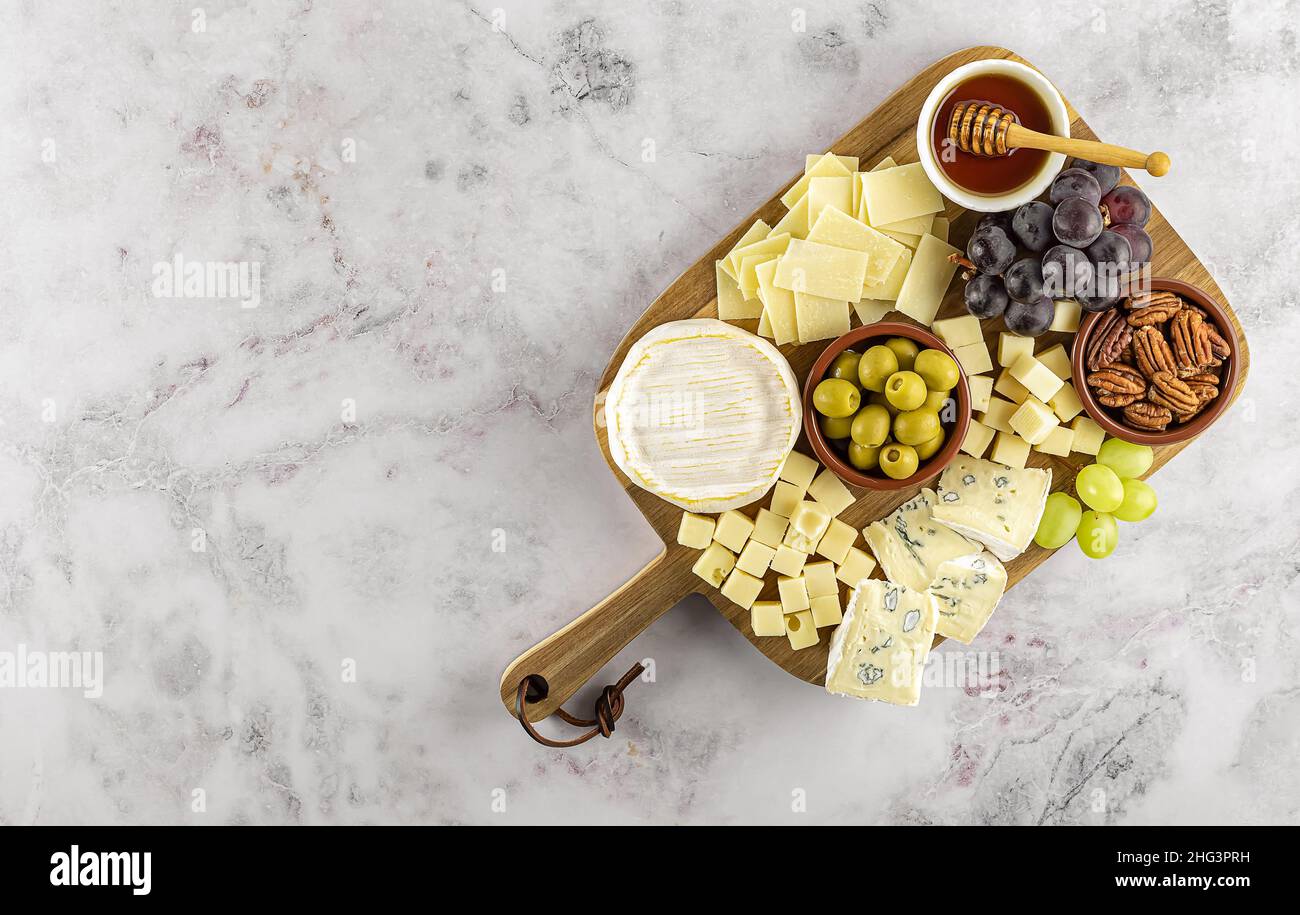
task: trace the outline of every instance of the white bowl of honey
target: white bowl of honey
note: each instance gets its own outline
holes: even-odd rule
[[[929,178],[945,197],[968,209],[984,212],[1008,211],[1040,196],[1064,166],[1065,155],[1021,147],[1004,156],[982,157],[961,151],[947,136],[952,110],[962,101],[980,100],[1015,112],[1020,124],[1033,130],[1065,137],[1070,136],[1068,112],[1061,94],[1040,72],[1024,64],[1001,59],[976,61],[953,70],[933,88],[922,107],[917,126],[916,143],[921,164]]]

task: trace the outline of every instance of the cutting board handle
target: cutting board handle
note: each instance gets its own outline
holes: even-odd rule
[[[564,627],[516,658],[504,672],[500,685],[502,702],[514,716],[520,682],[544,683],[544,697],[532,688],[522,711],[529,722],[538,721],[556,712],[564,702],[592,678],[624,647],[656,620],[693,590],[689,573],[681,574],[680,564],[665,560],[669,553],[665,550],[616,591]]]

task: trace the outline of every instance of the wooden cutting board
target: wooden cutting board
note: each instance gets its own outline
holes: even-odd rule
[[[672,320],[717,316],[714,262],[727,253],[758,217],[774,225],[786,211],[778,198],[803,174],[801,170],[764,205],[748,216],[660,295],[637,321],[614,352],[601,379],[593,413],[596,437],[608,466],[663,541],[665,549],[639,573],[595,607],[515,660],[501,678],[501,698],[513,715],[518,684],[525,676],[539,675],[547,682],[546,696],[525,705],[528,721],[545,719],[637,635],[687,595],[700,592],[758,650],[789,673],[812,684],[824,684],[830,629],[822,630],[819,646],[795,652],[784,638],[754,637],[750,631],[750,612],[735,605],[690,571],[699,552],[675,543],[682,510],[631,484],[611,459],[602,413],[605,394],[631,345],[653,327]],[[918,161],[914,132],[920,108],[934,85],[955,68],[980,59],[1008,59],[1029,63],[1006,49],[986,46],[965,49],[943,58],[916,75],[831,146],[834,153],[859,157],[864,171],[887,155],[901,164]],[[1239,382],[1231,396],[1235,399],[1248,377],[1249,355],[1239,323],[1213,278],[1156,208],[1146,228],[1153,241],[1152,276],[1182,279],[1210,293],[1228,310],[1241,340]],[[849,487],[859,500],[839,517],[859,529],[887,514],[919,491],[920,486],[894,492],[876,492]],[[1053,490],[1071,490],[1076,472],[1093,458],[1081,455],[1059,458],[1032,452],[1028,465],[1053,469]],[[827,341],[781,347],[801,383]],[[979,215],[949,203],[946,215],[952,219],[950,242],[963,249]],[[1011,588],[1052,553],[1033,544],[1024,554],[1006,564]],[[951,284],[939,318],[965,313],[959,277]],[[1098,139],[1067,100],[1072,137]],[[1151,473],[1167,462],[1189,442],[1157,448]],[[1073,335],[1049,332],[1039,339],[1037,349],[1063,342],[1068,352]],[[1005,329],[1000,320],[984,322],[985,337],[995,353],[998,332]],[[1178,182],[1177,152],[1172,176],[1148,182],[1158,198],[1160,181]],[[768,582],[760,599],[776,599],[775,582]],[[803,435],[797,449],[812,454]],[[758,322],[736,322],[753,332]],[[887,320],[910,321],[894,311]]]

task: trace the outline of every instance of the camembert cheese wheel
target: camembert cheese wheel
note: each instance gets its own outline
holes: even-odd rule
[[[717,513],[747,505],[762,497],[776,483],[781,466],[801,433],[802,411],[797,381],[787,361],[773,345],[749,332],[718,320],[694,319],[667,323],[654,328],[632,346],[611,385],[604,406],[610,452],[619,468],[638,486],[685,510],[698,513]]]

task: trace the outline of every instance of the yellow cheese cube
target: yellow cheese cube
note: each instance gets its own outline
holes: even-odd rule
[[[810,611],[814,625],[818,628],[827,626],[838,625],[842,620],[842,613],[838,588],[836,593],[810,598]]]
[[[787,637],[793,650],[800,650],[814,646],[819,643],[819,636],[810,611],[806,610],[798,613],[785,615]]]
[[[850,326],[849,305],[846,301],[828,299],[800,292],[793,293],[798,337],[799,343],[803,344],[826,339],[833,339],[848,332]]]
[[[962,451],[976,458],[981,458],[995,435],[994,429],[972,418],[969,425],[961,447]]]
[[[996,397],[992,397],[988,408],[980,418],[982,423],[997,431],[1010,433],[1014,431],[1009,424],[1010,417],[1015,413],[1018,405]]]
[[[811,179],[807,193],[809,226],[815,226],[824,209],[834,208],[848,215],[852,209],[852,175],[840,177],[816,177]]]
[[[770,547],[774,549],[780,546],[788,525],[788,518],[761,507],[756,516],[754,530],[750,535],[752,540]]]
[[[753,521],[738,510],[729,510],[718,516],[714,533],[713,539],[734,553],[739,552],[745,544],[753,530],[754,526]]]
[[[830,594],[838,594],[838,585],[835,575],[835,568],[832,562],[824,560],[809,562],[804,566],[803,575],[808,596],[813,598]]]
[[[972,410],[981,412],[988,409],[994,382],[991,376],[985,375],[967,377],[968,385],[970,392]]]
[[[822,210],[806,239],[812,242],[865,252],[869,259],[864,284],[869,285],[882,282],[887,278],[897,262],[904,255],[905,247],[854,218],[834,208],[827,208]]]
[[[744,547],[737,560],[735,568],[746,573],[761,578],[767,571],[776,552],[774,548],[758,542],[751,539]]]
[[[754,603],[762,589],[763,583],[762,579],[749,574],[737,568],[732,571],[721,589],[721,593],[734,603],[745,609],[749,609]]]
[[[1034,338],[1021,336],[1004,331],[999,333],[998,354],[998,364],[1008,368],[1016,362],[1022,355],[1033,355]]]
[[[1021,403],[1030,396],[1029,391],[1012,376],[1009,368],[1004,368],[993,385],[993,390],[1017,404]]]
[[[945,242],[949,241],[950,220],[946,217],[940,216],[936,216],[933,221],[930,231],[931,234]]]
[[[825,557],[836,563],[842,563],[844,559],[857,537],[858,532],[856,528],[837,519],[832,519],[830,525],[817,546],[816,553]]]
[[[808,554],[784,545],[777,547],[776,553],[770,563],[771,569],[785,576],[794,577],[799,575],[808,558]]]
[[[727,255],[723,259],[728,268],[727,272],[734,279],[739,280],[740,261],[735,256],[737,252],[750,245],[767,238],[771,231],[769,226],[761,219],[755,222],[741,237]]]
[[[792,450],[787,456],[779,472],[779,479],[792,484],[799,488],[801,493],[807,490],[821,466],[817,460],[803,453]]]
[[[819,503],[825,506],[832,516],[837,516],[853,504],[856,500],[844,484],[833,471],[828,468],[823,470],[808,488],[808,494]]]
[[[808,237],[809,231],[809,221],[808,217],[809,207],[808,197],[806,193],[778,222],[771,230],[771,234],[789,233],[793,238],[803,239]]]
[[[859,158],[855,156],[849,156],[839,155],[832,153],[827,153],[823,154],[807,154],[805,158],[805,172],[811,169],[822,159],[824,155],[834,155],[837,160],[852,172],[856,172],[859,167]]]
[[[931,330],[952,349],[974,343],[983,343],[983,336],[980,319],[968,314],[934,321]]]
[[[725,273],[723,267],[724,261],[715,261],[718,316],[720,320],[729,321],[755,319],[761,317],[762,308],[761,303],[746,301],[735,280]]]
[[[1068,422],[1078,415],[1083,409],[1081,400],[1076,390],[1072,384],[1067,382],[1048,403],[1061,422]]]
[[[990,456],[993,461],[1018,469],[1023,469],[1030,450],[1029,443],[1015,435],[999,431],[994,442],[993,450]]]
[[[1057,299],[1055,303],[1055,311],[1054,318],[1049,328],[1050,331],[1072,333],[1077,332],[1081,318],[1081,306],[1077,301],[1070,299]]]
[[[767,637],[785,635],[785,621],[780,601],[755,601],[751,607],[751,627],[754,635]]]
[[[763,303],[764,313],[768,319],[774,341],[778,346],[798,341],[798,333],[794,294],[786,290],[773,286],[774,276],[779,267],[779,258],[772,258],[756,267],[754,272],[758,285],[758,294]],[[746,258],[744,263],[748,264],[750,259]]]
[[[943,198],[926,175],[920,162],[863,174],[863,203],[867,208],[872,225],[890,225],[916,216],[939,213],[943,210]]]
[[[784,612],[788,614],[807,609],[809,605],[809,600],[805,580],[802,576],[791,577],[782,575],[778,577],[778,591]]]
[[[1058,344],[1038,354],[1034,357],[1062,380],[1067,381],[1072,377],[1071,359],[1062,344]]]
[[[1081,454],[1097,455],[1105,437],[1105,433],[1101,426],[1089,417],[1081,415],[1075,417],[1071,426],[1074,435],[1072,443],[1072,450]]]
[[[897,299],[896,309],[927,327],[931,324],[941,305],[957,266],[955,262],[949,260],[949,255],[962,254],[959,250],[932,236],[926,235],[921,237],[911,266],[904,280]],[[874,298],[887,298],[884,296],[870,296]]]
[[[834,247],[804,240],[792,239],[780,260],[774,281],[776,286],[793,291],[801,291],[828,298],[856,302],[861,298],[869,257],[864,252]]]
[[[1022,355],[1010,367],[1011,375],[1027,388],[1031,394],[1044,404],[1053,398],[1063,384],[1063,380],[1031,355]]]
[[[861,324],[865,326],[873,324],[881,320],[889,311],[893,310],[893,301],[881,301],[873,299],[863,298],[852,306]]]
[[[755,600],[754,606],[749,608],[749,627],[754,630],[755,636],[785,636],[785,613],[781,612],[781,600]]]
[[[969,377],[991,371],[993,365],[987,347],[981,338],[979,341],[954,348],[953,353]]]
[[[1010,418],[1009,423],[1015,433],[1032,445],[1039,444],[1045,441],[1053,428],[1059,425],[1058,417],[1042,402],[1031,395]]]
[[[736,556],[718,543],[714,542],[703,551],[693,566],[693,572],[707,582],[715,587],[720,587],[734,567]]]
[[[870,577],[876,565],[875,559],[863,550],[855,547],[851,547],[837,569],[837,579],[852,588],[856,588],[860,581]]]
[[[677,542],[681,545],[701,550],[707,548],[712,541],[715,527],[715,520],[711,517],[683,512],[678,531]]]
[[[784,481],[778,481],[774,487],[770,507],[772,512],[783,517],[789,518],[803,499],[806,489]]]
[[[807,191],[810,181],[815,177],[849,176],[853,173],[835,156],[831,154],[824,154],[812,167],[806,167],[805,174],[787,191],[781,196],[781,202],[788,208],[792,208]]]
[[[1033,450],[1042,453],[1065,457],[1070,453],[1074,434],[1072,430],[1067,427],[1057,425],[1052,429],[1044,441],[1033,446]]]
[[[821,538],[828,528],[832,515],[827,506],[814,502],[801,501],[795,508],[790,519],[790,525],[783,540],[784,545],[811,555]]]
[[[898,298],[915,255],[910,249],[903,247],[902,255],[883,282],[874,284],[865,283],[862,292],[862,298],[894,303]]]

